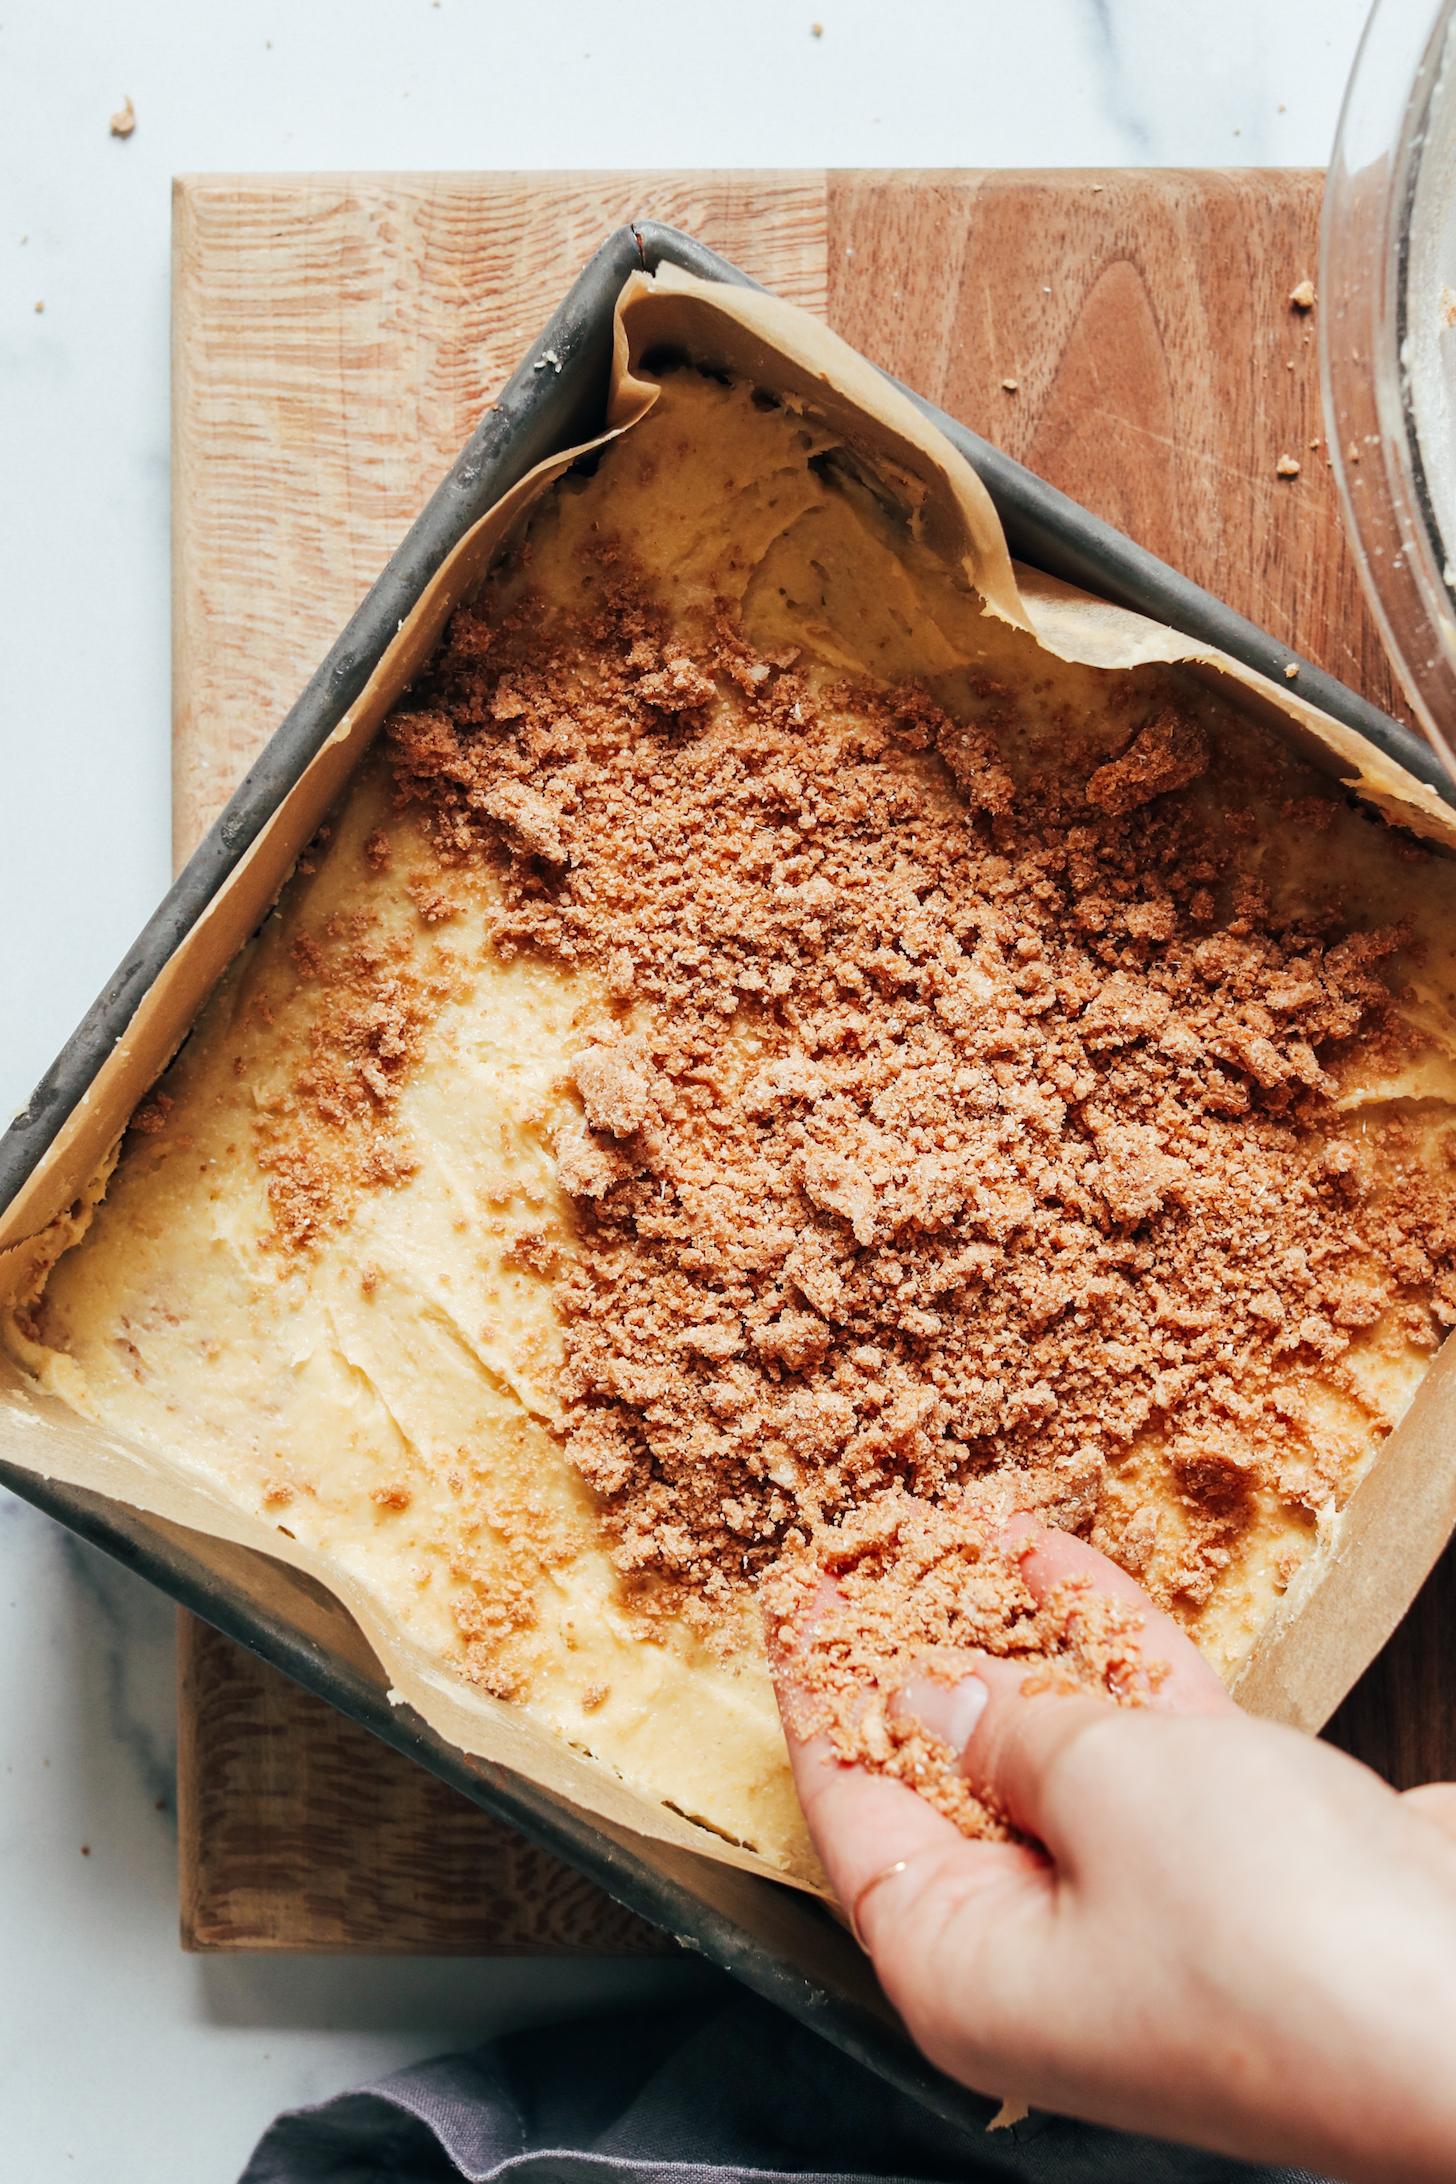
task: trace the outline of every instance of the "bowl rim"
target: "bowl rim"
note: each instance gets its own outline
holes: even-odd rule
[[[1430,107],[1456,44],[1456,1],[1373,0],[1345,90],[1326,182],[1321,224],[1318,280],[1320,376],[1326,435],[1346,530],[1368,604],[1408,701],[1448,779],[1456,774],[1456,607],[1444,573],[1453,563],[1431,490],[1407,364],[1413,302],[1410,288],[1412,221],[1430,137]]]

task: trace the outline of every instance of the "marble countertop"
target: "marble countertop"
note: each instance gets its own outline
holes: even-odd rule
[[[176,0],[51,0],[0,21],[0,555],[7,630],[0,814],[0,1114],[17,1108],[162,891],[168,876],[168,180],[175,171],[745,165],[1324,164],[1367,0],[880,0],[638,0],[628,17],[585,0],[211,0],[201,8]],[[43,2184],[67,2177],[228,2184],[274,2110],[507,2025],[707,1974],[627,1965],[183,1957],[176,1940],[172,1611],[166,1602],[28,1509],[0,1495],[0,1937],[0,2101],[9,2173]],[[135,135],[113,139],[107,119],[130,95]]]

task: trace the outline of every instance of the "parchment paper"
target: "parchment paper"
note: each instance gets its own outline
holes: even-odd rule
[[[1186,663],[1398,822],[1445,848],[1456,848],[1456,818],[1428,787],[1294,693],[1173,631],[1014,564],[982,481],[916,408],[816,320],[770,296],[705,283],[673,269],[631,276],[620,295],[605,440],[633,428],[656,399],[648,364],[654,351],[674,351],[742,375],[803,406],[831,426],[902,508],[915,532],[955,567],[991,610],[1061,657],[1115,670],[1153,662]],[[0,1296],[18,1294],[35,1262],[43,1233],[98,1184],[132,1111],[175,1051],[224,968],[261,921],[394,702],[434,649],[452,607],[475,590],[519,516],[584,449],[565,449],[522,481],[461,541],[426,589],[363,693],[152,985],[125,1034],[30,1179],[0,1216]],[[359,1585],[258,1515],[235,1507],[173,1460],[89,1425],[0,1361],[0,1455],[20,1468],[85,1488],[309,1573],[348,1608],[400,1697],[457,1747],[509,1768],[578,1807],[648,1839],[781,1879],[763,1860],[639,1795],[516,1709],[454,1679],[394,1629]],[[1330,1523],[1244,1668],[1237,1694],[1257,1710],[1308,1728],[1318,1727],[1392,1630],[1456,1524],[1456,1345],[1445,1345],[1403,1426],[1390,1437],[1341,1518]]]

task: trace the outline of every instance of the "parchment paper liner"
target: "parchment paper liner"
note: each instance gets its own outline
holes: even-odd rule
[[[1113,670],[1160,661],[1190,664],[1324,769],[1340,776],[1392,819],[1434,842],[1456,849],[1456,818],[1433,792],[1349,729],[1228,657],[1011,561],[997,514],[979,478],[911,403],[815,319],[771,296],[713,285],[667,267],[629,278],[619,300],[605,439],[632,428],[656,398],[640,367],[654,351],[677,351],[744,376],[806,406],[830,424],[885,483],[924,539],[955,563],[997,616],[1031,630],[1051,653]],[[173,1054],[226,965],[261,921],[396,698],[428,658],[454,605],[476,587],[517,516],[584,450],[566,449],[523,480],[463,539],[428,585],[363,693],[154,982],[115,1049],[0,1222],[0,1293],[13,1293],[34,1260],[36,1238],[95,1183],[133,1109]],[[251,1551],[250,1592],[275,1590],[295,1611],[299,1591],[277,1562],[308,1574],[346,1606],[389,1678],[392,1697],[409,1702],[448,1741],[635,1835],[781,1880],[763,1860],[639,1794],[516,1709],[456,1681],[396,1630],[357,1583],[260,1516],[237,1508],[174,1462],[89,1424],[27,1384],[0,1358],[0,1456],[20,1467],[121,1501],[172,1523]],[[1387,1638],[1456,1524],[1456,1343],[1444,1345],[1404,1422],[1387,1441],[1341,1517],[1331,1522],[1257,1643],[1235,1687],[1252,1709],[1308,1729],[1318,1728]]]

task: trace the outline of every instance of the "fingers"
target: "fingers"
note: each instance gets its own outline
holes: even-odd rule
[[[975,1994],[983,2030],[993,2024],[1009,1965],[1017,1967],[1015,1984],[1034,1990],[1055,1941],[1061,1886],[1076,1876],[1079,1837],[1114,1800],[1117,1753],[1090,1768],[1069,1763],[1120,1712],[1102,1698],[1031,1689],[1027,1662],[966,1655],[967,1675],[952,1685],[923,1675],[911,1679],[900,1701],[955,1753],[974,1787],[1009,1818],[1029,1841],[971,1841],[906,1784],[837,1760],[826,1738],[796,1735],[794,1671],[798,1650],[791,1634],[776,1652],[775,1667],[797,1789],[827,1876],[892,2001],[926,2053],[964,2072],[967,2066],[962,2001]],[[1006,1539],[1038,1598],[1069,1578],[1089,1581],[1139,1610],[1152,1659],[1166,1660],[1165,1703],[1207,1711],[1230,1702],[1183,1635],[1128,1579],[1091,1550],[1028,1518],[1009,1526]],[[800,1640],[834,1589],[827,1579],[798,1622]]]
[[[907,1714],[959,1753],[959,1766],[979,1795],[1023,1832],[1045,1845],[1059,1864],[1074,1857],[1079,1821],[1085,1817],[1078,1800],[1066,1798],[1061,1781],[1068,1753],[1086,1734],[1116,1718],[1109,1701],[1087,1694],[1030,1688],[1026,1663],[968,1655],[967,1664],[975,1673],[954,1686],[922,1673],[911,1678],[897,1700],[897,1711]],[[969,1737],[961,1736],[968,1716],[973,1717]],[[985,1694],[979,1701],[967,1699],[973,1690]]]
[[[1068,1790],[1068,1757],[1088,1732],[1109,1721],[1109,1706],[1101,1696],[1039,1689],[1022,1661],[967,1655],[968,1678],[955,1686],[924,1674],[911,1678],[898,1705],[959,1754],[961,1767],[978,1793],[1070,1868],[1087,1817],[1080,1796]],[[1032,1592],[1042,1600],[1067,1579],[1088,1583],[1096,1593],[1137,1609],[1147,1705],[1165,1711],[1212,1714],[1238,1711],[1220,1679],[1175,1621],[1156,1606],[1133,1578],[1088,1544],[1025,1513],[1011,1519],[1002,1534]]]
[[[875,1932],[881,1931],[890,1893],[889,1868],[898,1867],[893,1894],[902,1898],[912,1870],[917,1889],[965,1852],[977,1856],[976,1878],[987,1879],[1039,1869],[1042,1860],[1025,1846],[992,1843],[970,1844],[953,1824],[905,1784],[838,1760],[826,1737],[802,1734],[794,1670],[805,1635],[834,1593],[833,1582],[825,1576],[797,1634],[784,1636],[771,1661],[797,1793],[831,1888],[873,1955]],[[968,1738],[974,1717],[961,1714],[955,1747],[958,1751]],[[975,1694],[981,1687],[973,1683],[965,1689]]]
[[[1141,1620],[1140,1649],[1150,1674],[1146,1703],[1181,1712],[1225,1712],[1235,1706],[1220,1678],[1179,1624],[1158,1608],[1134,1578],[1086,1542],[1024,1513],[1010,1519],[1002,1536],[1007,1547],[1016,1554],[1023,1577],[1039,1601],[1068,1578],[1089,1583],[1098,1594],[1137,1609]]]
[[[1102,1697],[1038,1688],[1027,1662],[967,1654],[965,1679],[951,1685],[939,1674],[912,1675],[897,1704],[954,1751],[973,1788],[1020,1829],[1062,1859],[1074,1854],[1079,1815],[1063,1790],[1067,1756],[1086,1732],[1107,1720],[1110,1709]],[[852,1909],[856,1891],[892,1863],[959,1839],[951,1823],[925,1806],[908,1788],[837,1764],[824,1745],[795,1739],[794,1645],[791,1639],[775,1666],[801,1800],[838,1895]],[[1158,1608],[1130,1576],[1087,1544],[1025,1513],[1010,1519],[1001,1537],[1038,1600],[1071,1579],[1136,1610],[1146,1703],[1161,1710],[1210,1714],[1237,1711],[1218,1677],[1178,1625]],[[835,1589],[827,1577],[799,1628],[802,1637]]]
[[[1023,1661],[967,1655],[967,1679],[953,1685],[922,1672],[909,1680],[896,1705],[960,1755],[960,1767],[979,1795],[1046,1848],[1068,1873],[1075,1869],[1079,1842],[1086,1838],[1088,1756],[1081,1752],[1075,1781],[1068,1761],[1093,1730],[1128,1726],[1128,1714],[1100,1695],[1045,1687]],[[1143,1604],[1143,1659],[1157,1675],[1143,1710],[1211,1715],[1238,1713],[1236,1705],[1186,1635],[1118,1570],[1119,1597]],[[1099,1590],[1111,1591],[1110,1564],[1083,1543],[1036,1526],[1021,1568],[1038,1594],[1068,1576],[1097,1570]],[[1118,1791],[1115,1777],[1096,1787],[1104,1808]]]
[[[823,1736],[802,1742],[789,1730],[788,1743],[797,1791],[826,1874],[846,1914],[854,1916],[861,1937],[871,1949],[888,1907],[891,1891],[884,1877],[894,1865],[914,1870],[919,1884],[965,1852],[978,1858],[978,1877],[993,1878],[1006,1871],[1022,1872],[1041,1865],[1035,1853],[1015,1844],[970,1844],[954,1825],[905,1784],[838,1760]]]

